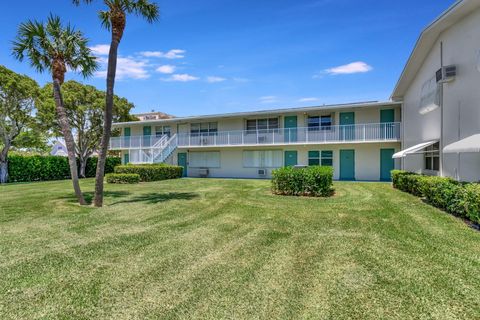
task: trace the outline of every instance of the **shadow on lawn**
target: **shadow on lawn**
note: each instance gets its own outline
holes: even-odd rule
[[[126,191],[104,191],[104,197],[107,198],[119,198],[127,196],[131,194],[130,192]],[[91,205],[93,200],[94,194],[94,192],[83,192],[84,197],[87,204]],[[76,203],[77,199],[75,195],[73,194],[62,198],[70,202]]]
[[[120,204],[125,203],[131,203],[144,202],[148,204],[154,204],[167,201],[174,200],[191,200],[199,196],[196,193],[182,192],[158,193],[152,193],[142,194],[129,199],[118,201],[111,204],[112,205]]]

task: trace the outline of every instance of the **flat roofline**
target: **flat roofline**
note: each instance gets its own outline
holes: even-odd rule
[[[356,108],[381,107],[382,106],[401,106],[402,102],[394,101],[387,101],[383,102],[375,101],[368,101],[370,102],[365,102],[342,104],[338,104],[318,106],[288,108],[265,110],[246,112],[226,113],[222,114],[200,115],[196,116],[180,117],[168,119],[149,120],[114,123],[114,127],[120,127],[142,123],[144,124],[167,123],[171,123],[186,122],[194,120],[203,120],[216,119],[240,117],[248,117],[252,116],[276,114],[280,113],[287,114],[303,112],[308,112],[324,110],[349,109]]]

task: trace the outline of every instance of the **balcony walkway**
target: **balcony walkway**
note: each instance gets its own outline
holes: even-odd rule
[[[393,123],[383,123],[329,126],[317,128],[310,128],[302,127],[286,129],[260,130],[249,131],[245,130],[231,131],[220,131],[213,133],[198,134],[182,133],[177,134],[175,139],[178,148],[252,146],[322,144],[366,143],[385,142],[398,142],[401,138],[401,126],[399,122]],[[121,137],[112,137],[110,143],[110,149],[114,150],[131,149],[161,149],[165,147],[164,143],[165,137],[147,136],[133,136],[127,137],[123,136]]]

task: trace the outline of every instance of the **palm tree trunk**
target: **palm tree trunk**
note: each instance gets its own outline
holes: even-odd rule
[[[86,202],[81,191],[78,175],[78,171],[76,159],[75,154],[75,144],[66,113],[65,108],[64,110],[63,100],[60,88],[60,82],[58,79],[54,79],[53,84],[54,97],[55,101],[58,120],[66,145],[71,176],[74,189],[77,198],[80,205],[86,205]]]
[[[111,134],[111,130],[113,115],[113,110],[114,88],[116,72],[118,47],[120,42],[119,38],[112,36],[109,54],[107,76],[106,104],[105,109],[103,129],[102,139],[101,140],[96,171],[94,206],[99,207],[103,207],[104,172],[107,154]]]
[[[4,148],[0,154],[0,184],[4,184],[8,182],[8,150],[10,146],[4,146]]]

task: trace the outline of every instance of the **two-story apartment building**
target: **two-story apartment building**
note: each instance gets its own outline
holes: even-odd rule
[[[166,162],[182,165],[186,175],[192,177],[269,178],[273,169],[286,166],[331,165],[335,168],[335,178],[343,180],[388,180],[392,169],[400,166],[391,157],[400,150],[401,132],[401,104],[396,102],[370,102],[366,103],[275,110],[178,118],[114,124],[116,128],[122,128],[122,136],[111,139],[111,149],[121,150],[123,163],[145,163]]]
[[[166,162],[182,165],[187,176],[259,178],[269,177],[273,169],[284,166],[331,165],[335,168],[335,178],[343,180],[389,180],[391,169],[395,168],[435,175],[449,176],[460,180],[480,181],[480,0],[459,0],[423,31],[394,90],[390,102],[377,102],[275,110],[155,120],[114,124],[122,130],[122,137],[112,138],[111,148],[121,151],[124,163],[143,163]]]

